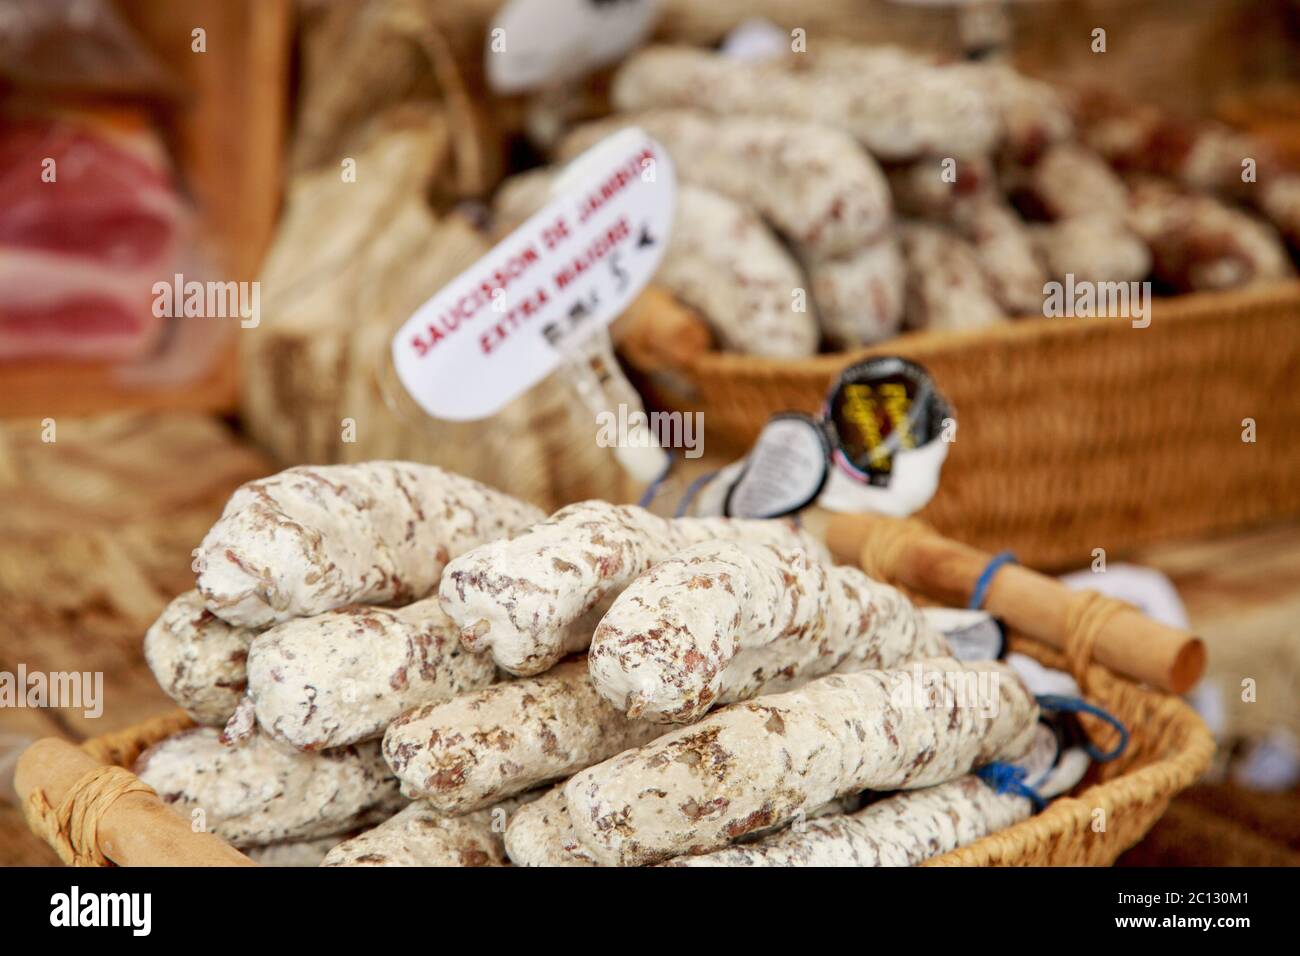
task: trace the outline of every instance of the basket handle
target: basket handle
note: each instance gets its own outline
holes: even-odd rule
[[[1200,678],[1205,666],[1204,642],[1190,633],[1158,623],[1132,607],[1103,599],[1093,592],[1075,592],[1055,579],[1012,563],[1001,568],[987,587],[984,608],[1017,630],[1066,653],[1080,678],[1089,657],[1115,672],[1176,694],[1186,693]],[[838,561],[857,563],[876,576],[957,606],[965,605],[991,558],[987,553],[945,538],[919,521],[864,515],[837,515],[827,527],[826,542]],[[1081,656],[1078,636],[1081,629],[1089,630]]]
[[[81,865],[162,866],[255,866],[254,862],[211,833],[194,831],[184,818],[168,807],[154,792],[126,770],[101,763],[71,743],[57,738],[42,738],[31,745],[20,755],[15,774],[15,785],[33,831],[47,840],[65,862]]]

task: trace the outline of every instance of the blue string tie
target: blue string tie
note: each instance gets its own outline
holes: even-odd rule
[[[643,508],[648,508],[654,500],[660,488],[672,470],[674,460],[672,451],[668,450],[665,466],[659,476],[648,486],[638,502],[639,506]]]
[[[1105,710],[1080,698],[1060,695],[1038,695],[1036,699],[1041,708],[1058,712],[1087,714],[1102,720],[1116,729],[1120,736],[1119,742],[1114,749],[1107,753],[1100,752],[1090,740],[1085,743],[1085,748],[1092,760],[1101,763],[1109,762],[1119,757],[1126,749],[1130,739],[1129,732],[1122,722]]]
[[[1005,762],[993,762],[978,769],[975,774],[999,794],[1011,793],[1028,799],[1037,813],[1046,807],[1047,801],[1031,787],[1024,782],[1027,772],[1023,767]]]
[[[699,476],[690,483],[680,500],[674,515],[678,518],[686,516],[694,499],[702,487],[719,473],[718,469]]]
[[[1129,732],[1119,720],[1104,710],[1081,699],[1059,695],[1039,695],[1035,698],[1041,708],[1059,712],[1086,713],[1099,718],[1116,728],[1120,735],[1120,741],[1114,749],[1107,753],[1100,753],[1090,741],[1085,744],[1085,749],[1094,761],[1103,763],[1116,759],[1126,748],[1129,741]],[[986,765],[976,770],[976,775],[999,794],[1011,793],[1030,800],[1036,812],[1043,810],[1048,803],[1038,792],[1024,782],[1027,772],[1023,767],[1011,763],[998,761]]]
[[[1129,734],[1123,723],[1103,709],[1080,698],[1057,695],[1037,695],[1036,700],[1041,708],[1058,712],[1087,713],[1108,723],[1120,733],[1120,740],[1116,747],[1108,753],[1101,753],[1090,741],[1085,743],[1085,748],[1092,760],[1102,763],[1114,760],[1123,753],[1129,743]],[[1037,812],[1045,808],[1047,801],[1024,781],[1027,774],[1025,768],[1011,763],[998,761],[986,765],[976,770],[976,775],[999,794],[1011,793],[1029,799]]]
[[[1116,746],[1109,752],[1102,752],[1090,741],[1085,741],[1085,750],[1093,761],[1103,763],[1117,759],[1126,749],[1130,739],[1129,732],[1122,722],[1105,710],[1080,698],[1061,695],[1037,695],[1036,700],[1041,709],[1059,712],[1089,714],[1109,724],[1118,731],[1120,738]],[[1014,793],[1030,800],[1038,812],[1046,806],[1046,801],[1035,790],[1023,782],[1027,772],[1024,768],[1007,762],[993,762],[977,770],[976,774],[999,793]],[[993,578],[1004,565],[1016,563],[1015,555],[1009,551],[1003,551],[992,557],[975,583],[968,606],[972,610],[982,609]]]
[[[1015,555],[1010,551],[1003,551],[992,557],[980,575],[975,584],[967,608],[974,610],[981,610],[986,600],[988,590],[994,576],[1004,565],[1018,563]]]

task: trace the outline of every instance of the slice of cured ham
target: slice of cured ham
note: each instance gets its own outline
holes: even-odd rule
[[[146,126],[135,117],[116,114],[112,117],[0,115],[0,360],[47,357],[93,360],[128,360],[151,352],[164,332],[165,319],[154,315],[152,286],[156,281],[170,281],[186,218],[166,156]]]

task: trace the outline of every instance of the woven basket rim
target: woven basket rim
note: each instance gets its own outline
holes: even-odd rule
[[[1065,342],[1111,333],[1126,320],[1107,317],[1075,318],[1049,318],[1034,315],[980,329],[959,331],[924,331],[904,333],[872,346],[796,359],[763,357],[709,349],[692,356],[685,364],[685,370],[701,376],[744,373],[759,376],[766,374],[805,374],[832,377],[855,361],[877,355],[903,354],[919,357],[960,352],[974,342],[1015,342],[1053,337]],[[1300,279],[1285,279],[1247,289],[1199,293],[1152,299],[1151,322],[1175,322],[1220,321],[1224,314],[1239,310],[1300,309]],[[637,365],[635,352],[628,357]]]
[[[1157,758],[1129,768],[1113,778],[1055,797],[1043,811],[961,848],[923,862],[926,866],[975,865],[1032,865],[1034,855],[1042,855],[1058,843],[1081,843],[1091,837],[1095,811],[1101,808],[1112,814],[1121,808],[1128,816],[1128,837],[1106,849],[1107,863],[1140,840],[1163,813],[1171,799],[1201,776],[1212,760],[1216,745],[1207,726],[1184,699],[1120,677],[1096,663],[1088,665],[1088,686],[1095,688],[1108,683],[1149,699],[1165,718],[1162,750]],[[1028,654],[1050,666],[1064,667],[1064,658],[1057,652],[1031,639],[1019,638],[1011,649]],[[1133,742],[1138,741],[1141,729],[1129,726]],[[1134,825],[1137,815],[1144,817]]]

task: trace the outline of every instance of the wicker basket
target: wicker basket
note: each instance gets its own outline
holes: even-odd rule
[[[1120,759],[1095,767],[1076,795],[1056,798],[1042,814],[930,862],[934,865],[1108,865],[1145,834],[1165,810],[1172,797],[1192,783],[1207,766],[1215,749],[1209,731],[1181,699],[1128,681],[1089,661],[1088,651],[1096,637],[1097,616],[1066,615],[1076,620],[1079,633],[1065,635],[1069,660],[1077,663],[1073,670],[1089,698],[1118,717],[1130,730],[1131,742]],[[32,829],[51,843],[65,861],[83,864],[107,863],[98,846],[77,846],[77,835],[97,832],[83,819],[90,813],[104,815],[113,802],[99,793],[85,794],[102,783],[102,767],[81,777],[53,807],[57,793],[47,798],[46,789],[54,790],[44,767],[28,755],[19,773],[30,781],[24,804]],[[193,725],[179,710],[83,743],[82,750],[101,763],[128,769],[145,748]],[[915,522],[896,522],[872,547],[870,570],[883,579],[896,580],[904,555],[895,545]],[[1013,647],[1055,667],[1066,667],[1066,656],[1040,642],[1013,636]],[[1114,745],[1113,730],[1087,718],[1086,728],[1103,748]],[[119,794],[136,781],[128,774],[115,774],[114,786]]]
[[[818,411],[829,384],[843,367],[870,354],[898,354],[925,365],[957,411],[958,435],[944,467],[941,491],[921,515],[943,533],[985,549],[1011,548],[1024,563],[1053,568],[1085,564],[1097,547],[1111,555],[1160,540],[1238,529],[1300,513],[1300,394],[1293,386],[1300,372],[1300,282],[1285,282],[1257,290],[1156,299],[1147,329],[1117,319],[1026,319],[974,333],[910,333],[868,349],[791,361],[727,354],[700,347],[709,338],[692,312],[658,300],[655,308],[641,307],[622,331],[621,352],[650,401],[662,408],[703,411],[707,439],[734,452],[749,446],[771,413],[787,409]],[[1242,440],[1243,418],[1256,419],[1258,439],[1253,445]]]
[[[1084,675],[1088,698],[1119,718],[1131,732],[1129,746],[1118,760],[1094,767],[1085,786],[1075,795],[1055,799],[1044,811],[1023,822],[930,861],[926,865],[973,866],[1109,866],[1127,849],[1137,843],[1164,813],[1172,797],[1195,782],[1208,765],[1214,750],[1211,734],[1200,719],[1182,699],[1121,679],[1106,669],[1092,664]],[[1012,649],[1029,654],[1051,667],[1066,668],[1066,658],[1039,643],[1025,639],[1012,639]],[[1088,727],[1100,746],[1115,744],[1114,730]],[[1104,820],[1105,831],[1096,830]]]

